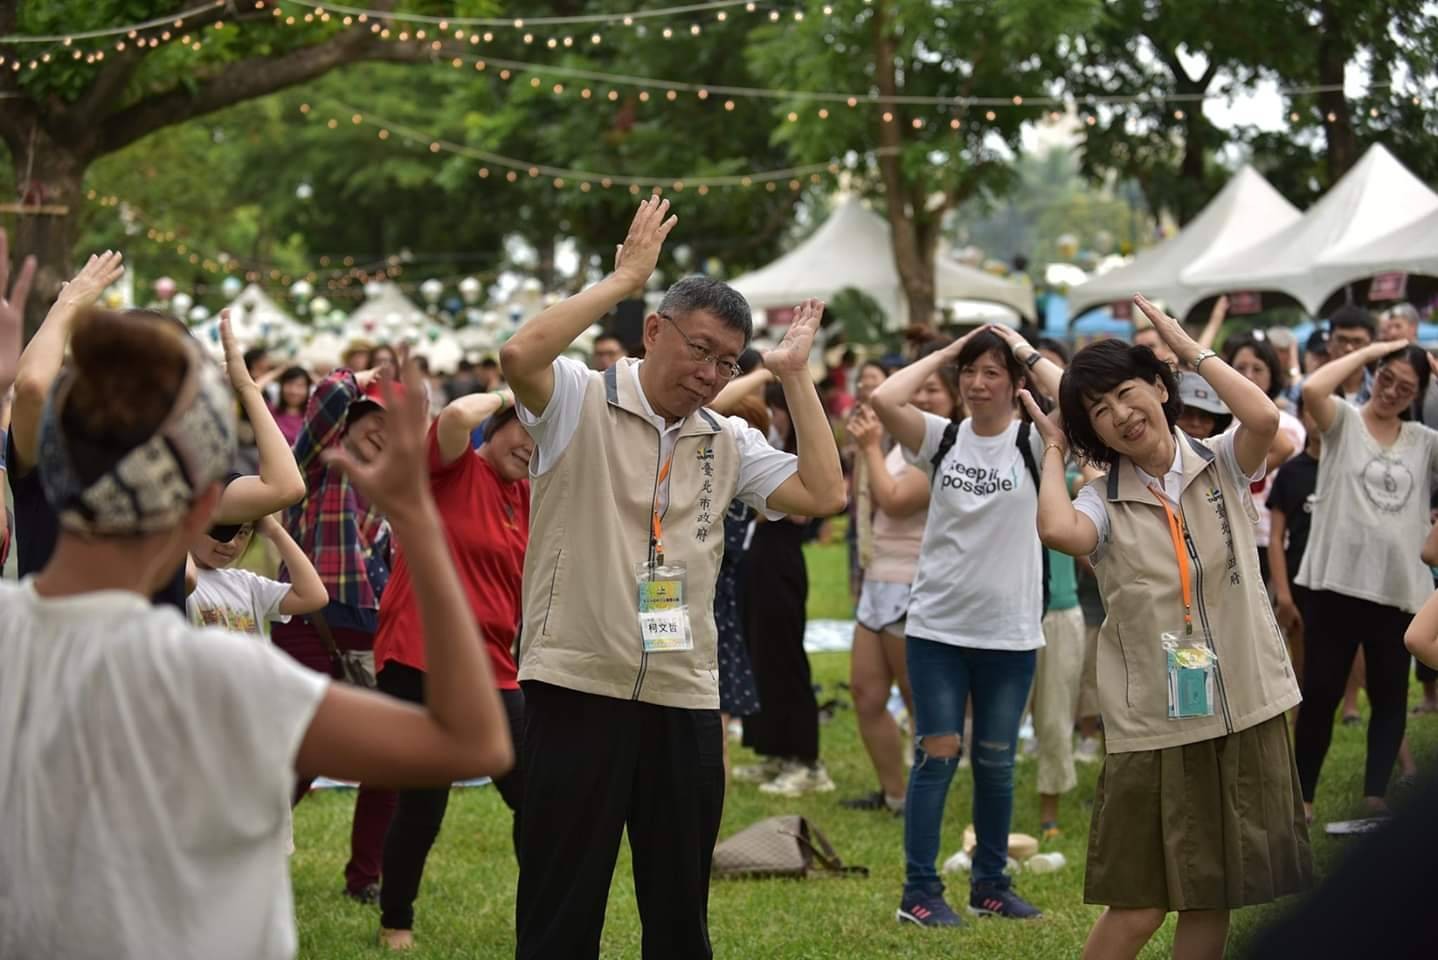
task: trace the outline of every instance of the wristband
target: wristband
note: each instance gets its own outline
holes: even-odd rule
[[[1061,444],[1056,441],[1049,441],[1045,443],[1043,453],[1044,457],[1050,449],[1058,450],[1063,456],[1067,456],[1066,452]]]
[[[500,405],[495,414],[503,413],[509,404],[509,401],[505,394],[501,391],[495,391],[495,395],[499,398]]]
[[[1035,348],[1028,357],[1023,360],[1023,362],[1027,368],[1032,369],[1043,359],[1042,354]]]

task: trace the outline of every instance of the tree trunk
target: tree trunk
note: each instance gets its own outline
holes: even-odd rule
[[[38,328],[63,283],[73,275],[72,250],[77,237],[84,199],[82,183],[88,160],[54,140],[37,124],[31,136],[10,145],[19,201],[24,211],[17,215],[15,235],[11,239],[12,262],[17,265],[24,256],[35,255],[38,268],[26,309],[24,336],[26,342]]]
[[[1342,89],[1345,78],[1345,67],[1352,54],[1339,14],[1334,11],[1331,4],[1322,4],[1322,20],[1318,52],[1318,84],[1325,86],[1335,86],[1339,88],[1317,93],[1317,101],[1322,117],[1327,145],[1326,160],[1330,186],[1338,181],[1358,160],[1359,147],[1351,119],[1348,99]]]
[[[909,323],[929,325],[933,319],[935,304],[934,264],[931,243],[926,257],[916,218],[924,215],[925,197],[913,196],[905,183],[901,166],[902,132],[905,126],[897,104],[885,107],[895,114],[890,122],[879,121],[878,137],[880,146],[878,161],[886,195],[886,212],[891,231],[891,246],[907,304]],[[897,94],[894,42],[886,26],[887,3],[880,2],[875,5],[873,20],[876,81],[880,95],[893,96]]]
[[[1179,194],[1179,223],[1183,226],[1199,213],[1208,199],[1206,187],[1205,164],[1207,148],[1207,129],[1201,103],[1195,103],[1184,112],[1185,135],[1184,153],[1181,162],[1180,172],[1185,188]]]

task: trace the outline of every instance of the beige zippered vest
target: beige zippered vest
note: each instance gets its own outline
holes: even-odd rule
[[[569,444],[549,471],[532,481],[530,536],[524,570],[524,615],[518,679],[535,680],[588,693],[691,709],[718,709],[717,638],[713,608],[714,589],[724,549],[723,516],[737,488],[740,456],[737,442],[715,414],[702,409],[688,417],[679,432],[669,479],[669,505],[662,519],[665,561],[687,564],[687,606],[695,645],[692,651],[645,654],[638,629],[635,565],[648,559],[661,453],[660,433],[646,417],[634,377],[618,375],[618,365],[587,380],[579,424]]]
[[[1167,719],[1166,655],[1160,640],[1163,632],[1183,633],[1183,607],[1179,570],[1165,513],[1152,492],[1141,483],[1126,457],[1102,479],[1110,529],[1095,571],[1106,609],[1097,652],[1098,686],[1107,750],[1114,753],[1167,748],[1219,737],[1257,725],[1294,707],[1301,698],[1282,633],[1277,625],[1259,569],[1255,533],[1256,512],[1250,495],[1233,482],[1208,445],[1178,432],[1184,477],[1180,500],[1190,560],[1195,638],[1217,652],[1215,715],[1209,718]]]

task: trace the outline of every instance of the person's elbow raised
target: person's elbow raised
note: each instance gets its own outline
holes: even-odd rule
[[[486,735],[478,738],[476,748],[472,753],[473,767],[466,776],[485,776],[496,778],[508,773],[514,767],[515,757],[511,742],[507,734],[502,732],[494,735]]]
[[[527,371],[524,366],[525,360],[525,353],[522,343],[517,344],[512,338],[500,348],[499,359],[501,370],[507,380],[512,380],[523,376]]]
[[[1410,627],[1405,633],[1404,644],[1407,651],[1421,662],[1430,667],[1434,667],[1438,662],[1438,657],[1435,657],[1433,650],[1427,649],[1428,645],[1421,634]]]

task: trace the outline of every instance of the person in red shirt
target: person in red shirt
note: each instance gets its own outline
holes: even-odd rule
[[[515,416],[512,393],[505,392],[465,395],[445,407],[428,432],[428,466],[432,492],[444,524],[452,559],[485,643],[515,745],[522,726],[523,700],[512,650],[521,619],[521,583],[529,526],[530,490],[527,471],[534,444]],[[402,790],[384,845],[380,943],[395,950],[412,947],[413,908],[427,855],[439,831],[448,804],[449,788]],[[399,550],[382,603],[374,650],[379,690],[406,701],[423,704],[426,672],[424,633],[403,552]],[[517,845],[523,774],[517,765],[494,783],[514,815],[513,837]],[[471,433],[486,422],[483,446],[471,450]]]

